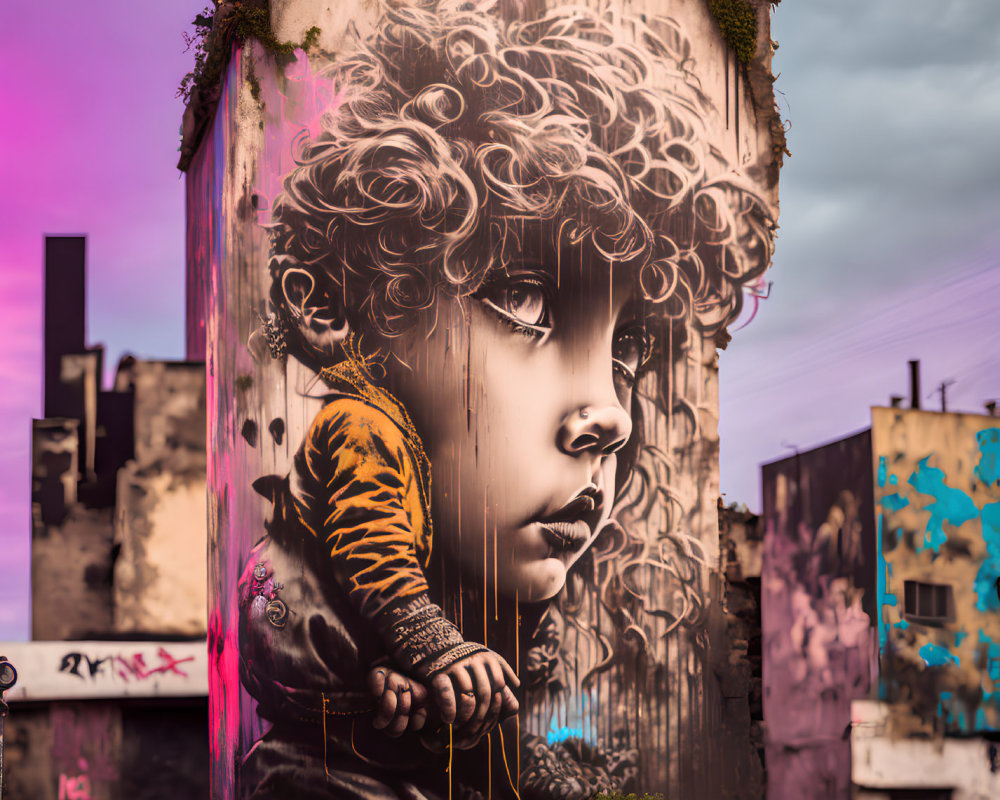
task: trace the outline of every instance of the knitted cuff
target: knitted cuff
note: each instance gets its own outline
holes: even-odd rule
[[[431,677],[461,659],[486,649],[480,644],[465,642],[457,627],[445,618],[440,607],[425,598],[420,598],[400,607],[388,611],[384,635],[395,661],[405,670],[423,677]]]

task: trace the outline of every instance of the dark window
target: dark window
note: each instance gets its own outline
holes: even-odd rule
[[[908,618],[927,623],[940,623],[947,622],[953,619],[953,603],[952,586],[945,584],[937,584],[906,580],[904,584],[904,615]]]

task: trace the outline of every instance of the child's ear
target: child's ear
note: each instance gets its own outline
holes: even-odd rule
[[[281,287],[291,324],[295,327],[305,344],[322,356],[333,356],[338,344],[346,338],[349,328],[342,304],[318,287],[314,276],[302,268],[291,268],[284,272],[281,279]]]

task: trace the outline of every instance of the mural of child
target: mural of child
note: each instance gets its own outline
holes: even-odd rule
[[[242,682],[271,726],[244,758],[241,791],[245,798],[438,798],[457,796],[591,797],[598,789],[634,789],[610,767],[584,763],[567,779],[544,773],[517,752],[518,678],[532,634],[597,539],[630,537],[616,517],[624,502],[638,508],[635,468],[644,460],[643,419],[671,412],[671,367],[692,327],[723,327],[740,309],[742,285],[759,277],[770,260],[772,228],[763,203],[734,177],[704,136],[705,99],[684,66],[684,38],[666,21],[660,28],[579,7],[552,10],[537,20],[507,23],[487,4],[445,2],[388,7],[373,36],[324,70],[335,96],[318,134],[300,143],[296,165],[270,209],[272,339],[319,376],[329,395],[296,452],[289,475],[262,477],[254,486],[274,504],[266,538],[252,551],[240,584]],[[519,787],[519,772],[537,774]]]

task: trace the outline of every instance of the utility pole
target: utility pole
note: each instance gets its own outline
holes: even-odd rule
[[[941,412],[944,413],[947,411],[946,400],[946,394],[947,388],[957,382],[953,379],[949,379],[940,383],[937,389],[928,396],[929,397],[935,393],[940,393],[941,399]]]

